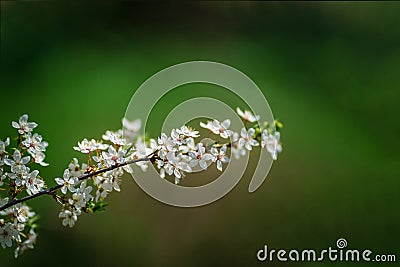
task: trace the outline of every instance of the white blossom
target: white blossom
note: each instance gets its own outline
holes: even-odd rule
[[[231,143],[232,141],[231,147],[231,151],[233,155],[236,159],[239,159],[241,157],[246,155],[246,150],[243,145],[239,143],[239,134],[235,132],[234,132],[232,136]]]
[[[187,162],[188,160],[186,157],[181,154],[175,155],[175,152],[171,151],[166,155],[167,162],[164,165],[165,172],[169,175],[170,175],[174,174],[175,178],[175,183],[178,184],[183,175],[183,172],[192,172],[191,168]]]
[[[25,165],[30,161],[30,156],[28,156],[22,157],[21,154],[19,150],[15,150],[13,154],[13,160],[9,159],[4,159],[5,164],[11,166],[11,170],[13,173],[17,173],[24,172]]]
[[[85,181],[83,181],[77,191],[79,193],[83,195],[83,199],[87,202],[93,199],[93,196],[90,194],[92,190],[92,188],[91,186],[87,186],[87,182]]]
[[[141,123],[142,123],[140,119],[137,119],[133,121],[129,121],[127,118],[123,118],[122,120],[123,128],[123,137],[131,141],[134,139],[139,132],[141,127]]]
[[[159,138],[158,136],[158,143],[160,151],[159,152],[159,157],[163,160],[170,151],[175,151],[176,149],[174,146],[176,145],[175,141],[170,137],[169,137],[164,133],[163,132]]]
[[[153,139],[150,140],[150,148],[146,146],[148,145],[139,138],[136,143],[135,146],[136,150],[132,155],[131,159],[137,159],[144,158],[156,151],[158,148],[157,142]],[[140,167],[142,171],[146,171],[148,167],[148,161],[139,161],[141,162],[136,162],[136,165]]]
[[[194,138],[199,137],[199,131],[197,131],[185,125],[183,125],[180,129],[176,129],[176,132],[180,134],[180,135],[184,135],[186,137],[190,137]]]
[[[29,150],[27,150],[33,157],[33,153],[34,155],[36,151],[40,151],[44,152],[45,151],[47,146],[48,146],[48,143],[44,141],[42,141],[42,136],[36,133],[33,134],[33,136],[31,133],[27,134],[26,139],[21,143]]]
[[[229,162],[229,158],[225,155],[226,153],[226,149],[227,149],[226,145],[223,145],[218,153],[217,148],[211,148],[212,160],[212,161],[217,163],[217,169],[222,172],[222,163],[227,163]]]
[[[28,249],[33,249],[37,239],[37,234],[34,230],[34,228],[31,228],[29,232],[28,238],[25,240],[20,244],[18,246],[15,250],[14,254],[15,258],[22,254]]]
[[[75,185],[78,181],[78,178],[73,176],[71,178],[69,169],[64,170],[63,179],[59,178],[55,178],[55,180],[58,185],[62,185],[61,189],[61,193],[66,194],[68,190],[71,192],[75,192],[76,190]]]
[[[119,178],[123,175],[123,171],[119,168],[114,170],[106,172],[104,176],[106,176],[108,179],[109,184],[112,184],[108,186],[108,190],[111,192],[112,188],[113,189],[118,192],[120,192],[120,180]]]
[[[78,160],[75,158],[73,158],[73,159],[68,166],[69,172],[70,170],[70,175],[74,177],[79,177],[83,175],[87,167],[87,165],[86,163],[82,163],[82,164],[80,167]]]
[[[19,243],[22,241],[20,233],[24,230],[26,224],[24,223],[19,222],[17,219],[14,219],[13,228],[14,226],[15,231],[16,235],[15,233],[14,239]]]
[[[31,154],[34,160],[34,162],[42,166],[48,166],[49,164],[45,162],[44,163],[45,155],[42,151],[32,151],[32,153]]]
[[[213,129],[212,121],[207,121],[207,123],[200,122],[200,125],[201,127],[209,130],[212,131]]]
[[[180,145],[181,145],[185,143],[185,136],[180,134],[178,130],[176,129],[172,129],[171,132],[171,139],[173,140],[174,144],[179,146]]]
[[[18,235],[19,235],[18,231],[16,231],[13,225],[13,224],[8,222],[3,226],[0,225],[0,245],[4,248],[13,246],[12,245],[12,239]]]
[[[183,153],[191,153],[189,152],[194,151],[196,150],[196,146],[193,138],[189,137],[191,138],[187,138],[185,141],[186,144],[184,145],[180,145],[179,147],[179,151],[181,151]]]
[[[107,163],[106,161],[101,154],[98,156],[92,156],[93,159],[96,163],[97,161],[97,164],[98,168],[102,168],[106,167]]]
[[[189,163],[190,168],[191,167],[195,167],[197,164],[204,170],[208,169],[207,168],[207,162],[205,161],[209,161],[213,159],[212,158],[211,154],[207,153],[205,153],[205,148],[203,144],[201,143],[200,142],[197,146],[197,151],[192,151],[187,154],[192,158]]]
[[[4,141],[0,140],[0,155],[1,157],[4,153],[6,148],[10,143],[10,138],[6,138],[6,140]]]
[[[35,128],[38,126],[37,123],[33,122],[28,122],[28,116],[29,115],[25,114],[21,116],[18,123],[14,121],[12,123],[12,127],[18,129],[18,133],[20,134],[29,133]]]
[[[93,139],[89,140],[85,138],[80,142],[78,142],[78,146],[73,147],[77,151],[81,151],[79,152],[87,154],[89,153],[98,150],[104,150],[108,148],[108,144],[104,144]]]
[[[141,126],[141,120],[139,119],[137,119],[133,121],[131,121],[124,117],[122,120],[123,127],[127,130],[137,133],[140,130]]]
[[[167,150],[168,151],[173,151],[175,150],[174,147],[176,144],[172,138],[167,136],[164,132],[163,134],[162,132],[161,137],[158,137],[158,144],[163,147],[162,148]]]
[[[15,180],[16,185],[19,186],[24,185],[25,183],[30,170],[30,168],[23,165],[18,165],[18,167],[14,168],[14,172],[10,173],[7,173],[7,176],[12,179]]]
[[[24,204],[18,204],[13,207],[13,212],[16,219],[21,223],[25,223],[36,214],[34,213],[36,212],[30,211],[30,207]]]
[[[175,178],[175,184],[179,183],[187,173],[193,172],[195,167],[199,166],[197,170],[206,170],[211,162],[215,162],[218,170],[223,171],[223,164],[230,161],[227,152],[228,147],[235,158],[245,155],[247,150],[259,145],[255,128],[241,129],[240,134],[229,129],[231,123],[229,119],[223,121],[213,120],[206,123],[201,122],[200,126],[208,129],[218,137],[230,138],[230,143],[220,144],[220,140],[201,140],[205,143],[195,143],[195,138],[199,137],[199,131],[184,125],[171,131],[170,135],[163,133],[156,139],[148,139],[139,134],[142,123],[140,119],[132,121],[122,118],[123,128],[116,131],[106,131],[102,137],[103,141],[98,141],[94,139],[82,139],[74,149],[88,155],[88,164],[80,164],[75,157],[63,172],[63,178],[54,178],[58,186],[50,189],[51,193],[57,201],[63,205],[62,210],[58,213],[63,226],[73,227],[82,212],[96,211],[95,207],[101,207],[101,202],[96,204],[92,203],[102,201],[114,190],[120,192],[121,176],[126,172],[132,173],[131,165],[124,165],[133,160],[145,172],[151,163],[158,166],[160,177],[164,178],[166,174]],[[39,171],[31,168],[37,164],[45,167],[49,164],[44,162],[47,143],[40,134],[31,132],[38,126],[33,122],[28,122],[28,114],[20,117],[19,122],[12,122],[12,126],[17,129],[19,134],[16,147],[8,148],[10,144],[10,137],[0,141],[0,185],[4,190],[3,196],[8,193],[13,199],[19,199],[27,194],[34,197],[41,195],[46,186],[43,180],[39,175]],[[16,242],[15,257],[34,247],[37,237],[35,230],[35,212],[28,206],[23,203],[13,205],[8,198],[0,197],[0,208],[10,202],[10,207],[0,211],[0,244],[3,248],[10,247]],[[282,150],[279,131],[270,135],[266,128],[261,134],[261,145],[271,154],[273,159],[277,160],[277,154]],[[243,111],[237,107],[237,112],[246,122],[257,123],[260,117],[247,110]],[[59,188],[62,194],[56,193]]]
[[[243,112],[238,106],[236,110],[239,115],[240,116],[244,119],[243,120],[250,122],[255,122],[259,120],[260,118],[260,116],[254,114],[247,110],[246,110]]]
[[[240,159],[238,158],[242,157],[246,155],[246,149],[242,146],[238,145],[240,144],[234,144],[236,145],[232,145],[231,148],[232,153],[235,158],[236,159]]]
[[[122,137],[122,133],[121,131],[117,132],[107,131],[106,132],[102,137],[104,140],[112,142],[114,145],[123,146],[128,144],[128,142]]]
[[[10,207],[6,209],[5,209],[1,211],[0,210],[0,215],[5,216],[7,216],[11,218],[14,218],[14,207]]]
[[[227,138],[232,135],[232,131],[228,129],[230,125],[230,121],[231,120],[227,119],[222,122],[222,123],[217,120],[213,120],[211,124],[211,122],[207,122],[207,124],[205,124],[201,122],[200,125],[204,128],[206,128],[213,132],[214,134],[218,134],[219,135],[223,138]]]
[[[72,197],[68,200],[70,205],[72,205],[77,208],[80,208],[85,207],[87,202],[93,199],[93,196],[90,194],[92,190],[92,188],[91,186],[87,186],[86,187],[87,183],[86,181],[82,181],[80,186],[76,191],[76,192],[72,194]]]
[[[169,161],[165,158],[166,159],[158,159],[156,160],[157,168],[160,169],[160,173],[159,173],[161,178],[165,178],[165,171],[164,167],[168,162]]]
[[[25,185],[27,189],[27,193],[30,195],[38,193],[43,189],[44,185],[44,181],[36,176],[40,173],[39,172],[38,170],[35,170],[33,171],[27,175],[27,178],[25,182]]]
[[[241,137],[239,140],[239,146],[244,146],[248,151],[252,150],[252,146],[258,146],[259,144],[257,140],[253,139],[253,137],[255,133],[255,129],[253,128],[249,128],[247,132],[246,129],[247,128],[242,128],[241,131]]]
[[[262,147],[266,147],[267,150],[271,155],[274,161],[275,160],[277,159],[277,154],[281,152],[282,151],[282,147],[280,143],[279,144],[280,137],[280,133],[278,132],[273,133],[275,134],[270,134],[266,131],[268,130],[263,130],[262,135]]]
[[[126,151],[121,148],[123,147],[119,147],[118,152],[113,146],[109,146],[108,151],[109,152],[104,152],[103,150],[102,155],[105,160],[107,168],[108,167],[114,166],[114,165],[123,163],[125,162],[125,158],[124,157],[126,153]]]
[[[97,187],[96,196],[95,200],[98,201],[99,201],[100,198],[106,198],[108,193],[112,191],[114,185],[113,184],[110,180],[109,177],[103,175],[99,175],[95,177],[95,179],[94,183]]]
[[[81,212],[79,209],[70,208],[66,208],[66,206],[59,214],[59,218],[62,219],[62,225],[65,226],[73,227],[74,226],[77,219]]]

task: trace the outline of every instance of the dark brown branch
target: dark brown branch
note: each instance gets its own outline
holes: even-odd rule
[[[20,199],[14,199],[10,201],[6,204],[0,207],[0,211],[4,210],[10,207],[15,205],[43,195],[52,195],[53,192],[60,189],[64,185],[57,185],[44,190],[39,192],[35,194],[28,196],[26,196]],[[132,164],[137,162],[148,161],[149,161],[154,154],[154,152],[145,157],[129,161],[119,164],[106,168],[101,169],[78,177],[78,180],[81,181],[86,179],[100,174],[109,171],[113,170],[117,168]]]

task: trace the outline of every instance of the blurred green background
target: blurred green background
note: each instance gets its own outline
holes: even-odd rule
[[[80,155],[71,148],[84,137],[99,138],[105,129],[117,129],[132,94],[148,77],[168,66],[191,60],[210,60],[228,64],[244,72],[257,83],[268,100],[275,115],[284,122],[283,136],[284,150],[261,188],[252,195],[247,192],[251,172],[224,198],[210,205],[188,209],[172,207],[160,203],[145,194],[129,176],[124,176],[121,193],[113,193],[108,200],[110,205],[105,213],[81,217],[73,229],[64,228],[57,217],[59,206],[49,198],[43,197],[29,202],[41,216],[37,248],[14,261],[11,250],[0,250],[1,266],[37,266],[47,264],[62,266],[240,266],[330,266],[334,265],[357,266],[361,263],[259,263],[255,253],[266,244],[276,249],[333,248],[339,237],[347,238],[349,248],[370,249],[376,253],[396,254],[399,259],[400,216],[398,205],[400,201],[399,163],[400,37],[400,2],[328,3],[292,2],[251,3],[209,2],[183,4],[155,3],[148,5],[129,2],[112,3],[24,2],[1,1],[1,138],[13,134],[10,123],[25,112],[40,125],[37,129],[49,143],[46,161],[52,165],[40,171],[51,185],[52,178],[61,175],[71,158]],[[173,98],[178,103],[187,96],[176,93]],[[200,95],[205,92],[199,87],[196,92]],[[160,115],[169,112],[160,108]]]

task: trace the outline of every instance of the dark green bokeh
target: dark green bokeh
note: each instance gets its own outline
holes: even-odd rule
[[[38,130],[50,144],[46,159],[51,165],[40,170],[52,185],[52,177],[60,176],[72,157],[80,156],[72,148],[78,140],[87,137],[99,138],[104,130],[120,128],[120,120],[133,93],[140,84],[157,71],[177,63],[193,60],[209,60],[225,63],[241,70],[256,82],[263,91],[275,115],[286,124],[283,132],[284,152],[274,165],[265,183],[254,195],[247,192],[250,176],[244,177],[236,188],[221,200],[205,207],[186,209],[164,205],[146,195],[128,175],[124,177],[122,192],[111,194],[107,212],[89,216],[81,216],[74,229],[63,228],[57,217],[59,206],[49,198],[43,197],[29,202],[41,216],[38,246],[17,260],[12,259],[12,250],[0,250],[1,266],[37,266],[47,263],[63,266],[95,264],[99,266],[241,266],[264,265],[256,260],[255,252],[266,243],[275,249],[308,248],[322,249],[334,245],[339,236],[346,238],[350,248],[368,248],[377,253],[395,253],[399,257],[399,157],[398,135],[400,131],[398,105],[400,98],[400,3],[193,3],[176,7],[170,4],[137,5],[127,2],[115,4],[84,4],[61,2],[15,2],[1,1],[1,138],[13,134],[10,123],[24,113],[39,124]],[[190,96],[174,93],[172,99],[159,105],[157,111],[162,118],[173,105]],[[204,95],[208,89],[192,90],[194,96]],[[304,265],[329,266],[335,263],[304,263]]]

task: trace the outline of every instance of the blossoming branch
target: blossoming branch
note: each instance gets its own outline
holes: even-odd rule
[[[0,140],[0,245],[4,248],[15,246],[15,257],[34,247],[37,238],[36,227],[37,215],[25,201],[44,195],[51,195],[61,207],[59,215],[63,226],[73,227],[81,213],[92,213],[104,210],[106,204],[103,200],[113,191],[120,192],[120,179],[124,172],[133,173],[132,164],[136,164],[144,172],[150,164],[158,168],[161,179],[167,176],[173,177],[177,185],[187,173],[193,172],[196,168],[205,171],[214,163],[219,171],[223,172],[223,164],[230,162],[228,148],[236,159],[244,155],[254,147],[260,146],[269,152],[273,160],[277,160],[277,154],[282,150],[280,142],[280,130],[282,126],[281,122],[259,124],[259,116],[253,114],[249,111],[243,111],[237,108],[237,112],[248,127],[236,132],[230,129],[230,120],[201,122],[200,126],[210,131],[215,137],[211,143],[196,142],[200,137],[199,132],[185,125],[171,131],[170,135],[163,133],[156,139],[146,139],[138,134],[141,127],[141,120],[129,121],[125,117],[122,121],[123,128],[117,131],[106,131],[101,140],[84,139],[73,148],[86,155],[87,160],[81,163],[74,157],[60,177],[54,179],[55,185],[49,188],[35,166],[49,166],[45,161],[45,153],[48,145],[38,133],[32,132],[39,125],[34,122],[28,122],[28,115],[22,115],[18,122],[12,121],[12,127],[16,129],[18,134],[15,138],[7,137],[4,141]]]

